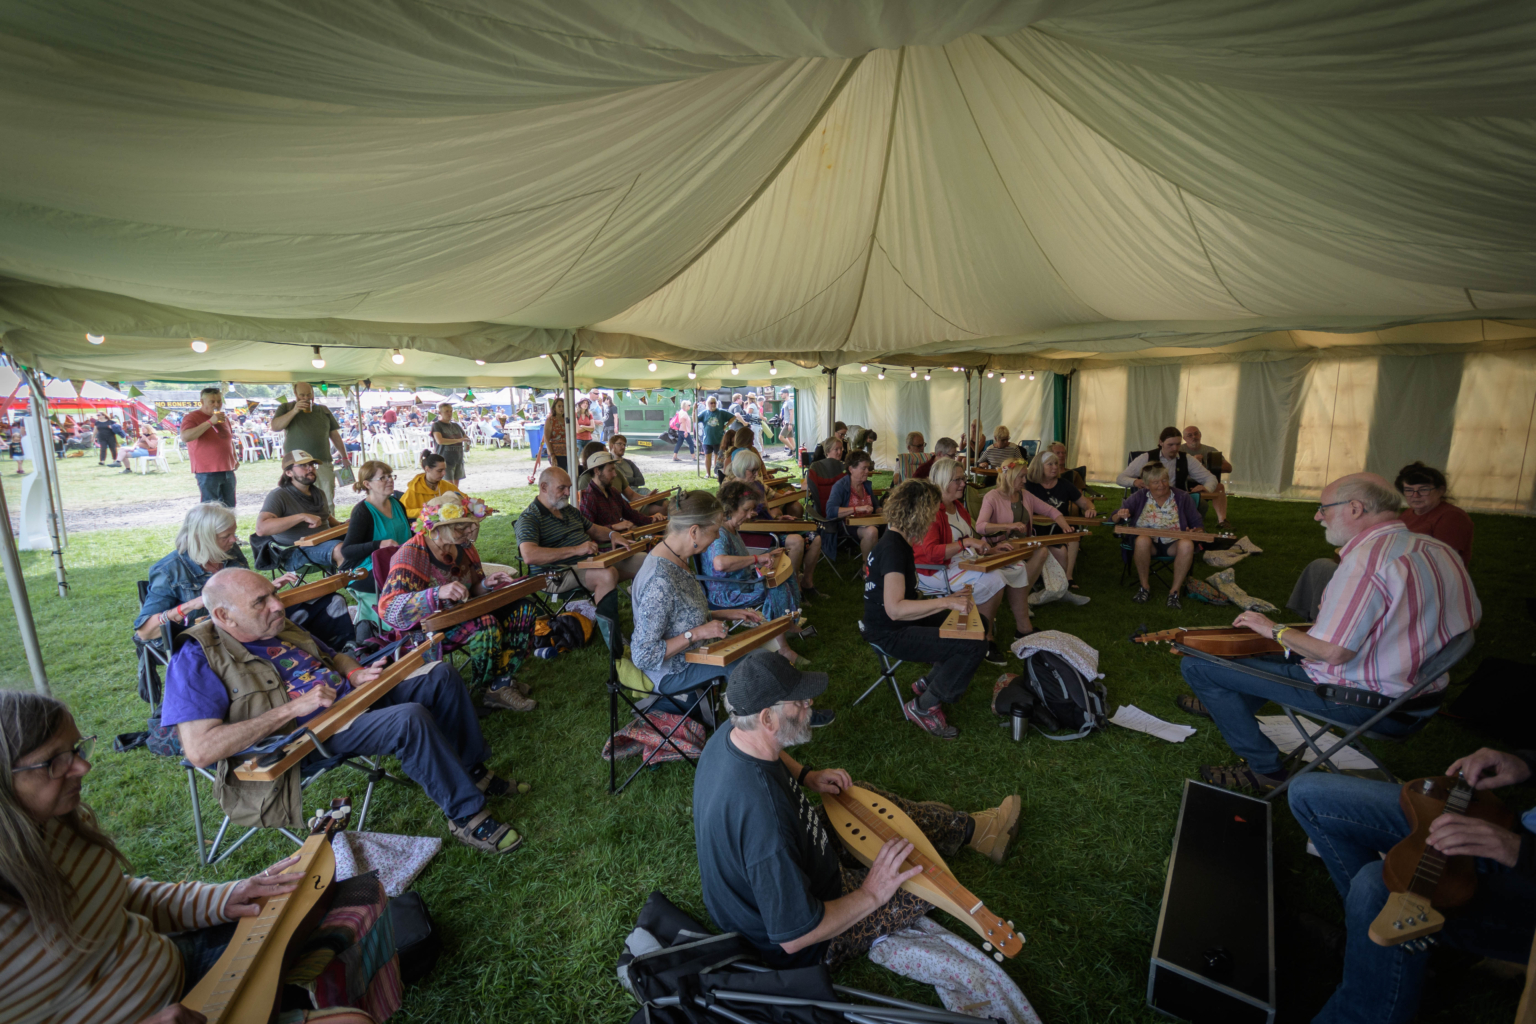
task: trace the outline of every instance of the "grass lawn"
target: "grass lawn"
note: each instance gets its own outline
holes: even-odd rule
[[[1171,701],[1183,688],[1174,656],[1128,642],[1140,629],[1227,623],[1233,612],[1187,601],[1184,611],[1130,603],[1114,542],[1106,532],[1087,541],[1077,576],[1093,602],[1079,609],[1055,604],[1040,611],[1038,625],[1077,634],[1100,651],[1112,706],[1127,702],[1199,730],[1178,746],[1118,729],[1074,743],[1012,742],[986,707],[995,670],[984,670],[950,719],[962,730],[958,742],[936,742],[902,721],[888,691],[850,707],[877,672],[874,657],[858,639],[861,586],[824,570],[811,614],[821,636],[796,646],[833,679],[825,702],[839,718],[797,754],[815,766],[835,766],[915,799],[939,799],[966,809],[986,808],[1011,791],[1025,804],[1018,839],[1001,867],[966,851],[951,863],[957,875],[996,912],[1020,925],[1029,943],[1008,968],[1047,1022],[1160,1021],[1145,1005],[1147,967],[1182,783],[1203,763],[1228,763],[1233,757],[1209,722],[1181,715]],[[501,713],[485,721],[497,763],[534,782],[534,792],[495,808],[528,835],[524,849],[496,861],[450,842],[417,883],[446,937],[447,950],[433,976],[409,993],[399,1021],[622,1021],[635,1007],[614,981],[613,963],[646,895],[656,888],[702,917],[690,815],[691,771],[681,764],[646,773],[618,799],[605,794],[606,659],[593,648],[552,661],[533,660],[524,674],[541,706],[532,714]],[[134,583],[170,547],[176,526],[78,534],[67,552],[73,597],[53,597],[48,564],[40,551],[22,554],[54,691],[73,706],[83,731],[103,737],[144,727],[127,628],[136,610]],[[160,878],[228,879],[259,870],[286,850],[280,836],[259,836],[218,869],[201,870],[195,862],[184,777],[178,768],[141,750],[119,756],[107,747],[87,781],[86,796],[141,873]],[[1340,908],[1320,862],[1305,855],[1303,836],[1283,806],[1276,808],[1275,876],[1280,925],[1281,1020],[1307,1020],[1338,979],[1338,963],[1307,948],[1285,916],[1303,910],[1341,922]],[[1479,514],[1475,579],[1486,612],[1475,654],[1455,675],[1459,681],[1486,655],[1531,661],[1536,644],[1525,604],[1533,569],[1531,520]],[[1308,505],[1235,499],[1231,517],[1267,552],[1239,563],[1236,578],[1251,593],[1281,605],[1301,567],[1328,551]],[[1511,1020],[1520,987],[1446,960],[1430,987],[1421,1021],[1469,1023]],[[1484,741],[1452,721],[1439,717],[1411,744],[1386,748],[1385,759],[1404,778],[1432,774]],[[440,814],[422,794],[386,790],[369,816],[370,830],[446,836]],[[840,975],[849,984],[935,1003],[932,993],[864,961]],[[12,619],[0,619],[0,683],[27,686],[26,666]],[[479,547],[487,560],[511,560],[512,514],[487,523]],[[520,510],[532,496],[531,487],[484,494],[502,510]],[[1505,796],[1518,809],[1536,803],[1536,792],[1520,789]],[[659,486],[693,481],[690,474],[658,474]],[[242,531],[248,533],[255,508],[242,508]]]

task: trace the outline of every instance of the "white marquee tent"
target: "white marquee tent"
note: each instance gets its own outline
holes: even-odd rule
[[[1051,374],[1019,382],[1018,369],[1072,372],[1068,443],[1102,476],[1168,423],[1198,421],[1235,462],[1237,491],[1303,497],[1340,472],[1421,458],[1448,467],[1457,499],[1478,507],[1532,510],[1536,478],[1536,61],[1536,14],[1528,5],[1460,0],[1092,0],[777,0],[741,5],[698,0],[457,0],[428,4],[371,0],[61,0],[0,10],[0,332],[6,353],[58,376],[545,386],[561,381],[549,353],[573,357],[576,382],[618,386],[726,379],[731,359],[751,378],[803,388],[803,412],[827,409],[825,368],[839,367],[838,416],[879,426],[889,455],[905,429],[958,434],[964,381],[949,365],[1015,370],[1009,381],[975,377],[981,418],[1033,437],[1054,430]],[[935,367],[929,383],[898,372],[876,381],[874,365]]]

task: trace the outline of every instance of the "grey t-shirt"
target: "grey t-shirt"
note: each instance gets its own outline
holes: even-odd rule
[[[320,517],[320,525],[312,528],[302,525],[273,536],[273,540],[281,544],[290,545],[310,534],[329,527],[331,507],[324,494],[318,486],[311,487],[307,498],[295,487],[280,486],[268,493],[260,511],[269,513],[280,518],[306,513]]]
[[[330,442],[329,437],[331,431],[340,431],[340,426],[334,415],[326,406],[315,402],[310,412],[296,414],[285,429],[284,440],[284,455],[296,449],[305,451],[329,465]],[[296,407],[294,402],[286,402],[278,407],[274,417],[280,417]]]

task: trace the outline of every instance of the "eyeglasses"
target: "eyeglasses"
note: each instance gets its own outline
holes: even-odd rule
[[[1317,514],[1322,514],[1326,509],[1340,505],[1349,504],[1351,500],[1349,500],[1323,504],[1319,504],[1317,508]]]
[[[1402,489],[1402,493],[1406,496],[1429,496],[1438,488],[1428,485],[1423,485],[1419,486],[1407,486]]]
[[[94,750],[96,739],[95,735],[81,738],[71,750],[63,752],[46,762],[32,765],[15,766],[10,770],[14,773],[47,768],[50,779],[56,780],[65,776],[72,767],[76,758],[89,761]]]
[[[785,701],[779,703],[788,706],[796,706],[804,709],[808,709],[812,706],[814,698],[801,700]]]

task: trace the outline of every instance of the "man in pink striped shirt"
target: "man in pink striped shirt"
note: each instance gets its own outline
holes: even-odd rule
[[[1306,630],[1285,629],[1258,612],[1244,611],[1233,623],[1278,639],[1290,654],[1264,656],[1266,671],[1281,673],[1301,683],[1351,688],[1396,697],[1411,688],[1423,664],[1458,635],[1475,627],[1481,619],[1481,606],[1460,557],[1445,543],[1407,530],[1398,517],[1400,496],[1383,477],[1365,473],[1342,477],[1325,488],[1314,518],[1324,526],[1326,542],[1340,547],[1341,563],[1324,592],[1316,622]],[[1325,714],[1332,720],[1364,723],[1378,712],[1373,708],[1327,700],[1316,693],[1188,657],[1181,670],[1196,695],[1177,700],[1183,710],[1213,718],[1230,747],[1248,763],[1241,767],[1202,766],[1200,775],[1213,785],[1268,791],[1287,778],[1277,746],[1262,733],[1254,716],[1270,699]],[[1406,732],[1416,724],[1391,717],[1372,727],[1384,733]],[[1443,676],[1430,687],[1431,694],[1444,689],[1449,679]],[[1433,714],[1429,706],[1414,713]]]

